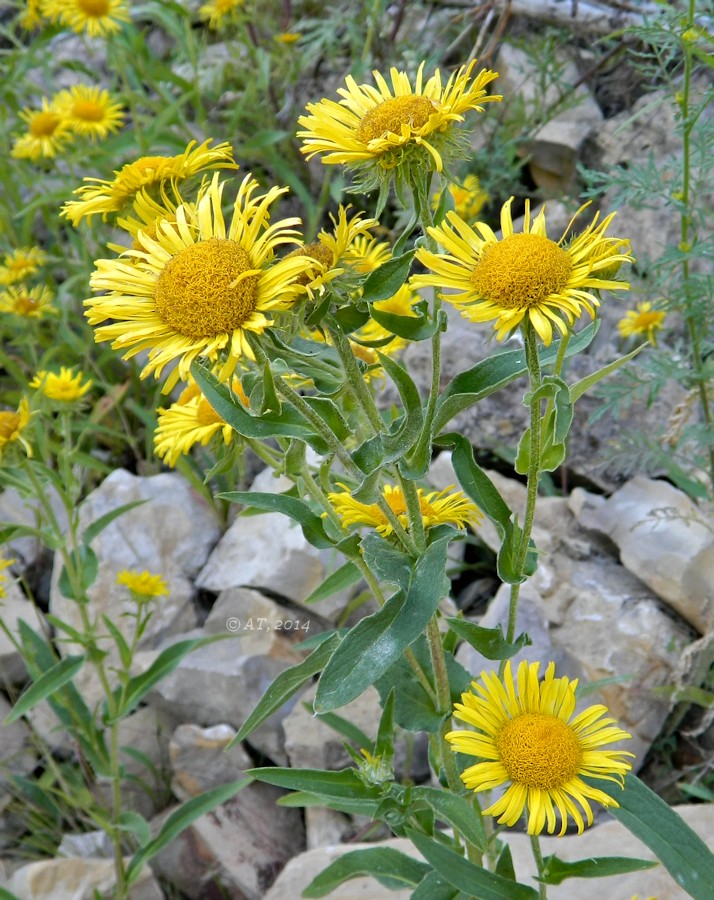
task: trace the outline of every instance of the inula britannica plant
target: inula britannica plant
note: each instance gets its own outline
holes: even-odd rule
[[[294,896],[324,897],[350,878],[372,875],[387,888],[409,889],[416,900],[541,900],[565,879],[627,875],[657,865],[653,859],[592,855],[589,829],[609,814],[642,840],[692,897],[711,897],[714,858],[694,832],[639,777],[633,727],[614,708],[584,699],[593,690],[563,664],[544,657],[518,627],[521,592],[545,556],[534,526],[540,491],[566,463],[577,401],[660,335],[666,312],[646,300],[628,313],[620,296],[631,289],[639,252],[617,210],[570,200],[567,219],[533,196],[491,194],[494,182],[472,170],[474,131],[494,135],[505,95],[496,72],[470,57],[460,66],[409,57],[401,65],[356,66],[328,96],[276,102],[276,92],[303,37],[286,3],[284,21],[268,43],[247,2],[204,4],[192,14],[211,41],[242,34],[252,73],[239,88],[249,97],[252,79],[266,88],[266,130],[234,142],[236,89],[203,108],[199,72],[195,29],[186,17],[179,38],[195,68],[179,77],[201,127],[174,127],[164,140],[136,97],[141,78],[127,55],[146,53],[126,2],[46,2],[27,7],[18,28],[67,30],[105,44],[120,84],[74,84],[18,108],[11,152],[16,163],[48,171],[69,161],[49,217],[86,268],[74,268],[22,231],[0,259],[0,311],[8,340],[2,361],[17,387],[0,415],[0,474],[37,512],[31,525],[7,526],[5,540],[31,535],[56,553],[55,588],[72,606],[72,615],[46,614],[46,630],[27,622],[5,632],[25,661],[30,684],[15,700],[7,724],[47,707],[69,735],[87,789],[80,793],[53,761],[51,785],[59,813],[109,837],[113,870],[112,897],[127,899],[164,848],[202,816],[259,783],[279,787],[289,808],[324,807],[383,827],[364,836],[407,838],[415,853],[377,842],[345,851]],[[88,522],[81,511],[84,499],[109,473],[117,455],[130,460],[137,472],[185,478],[221,516],[281,514],[333,568],[305,601],[311,606],[348,590],[350,610],[292,644],[289,658],[227,745],[250,740],[270,718],[306,693],[310,714],[344,736],[351,765],[339,770],[260,764],[236,780],[197,793],[154,822],[126,803],[127,760],[121,728],[191,653],[236,635],[208,633],[163,644],[156,620],[171,598],[172,572],[123,564],[112,576],[122,607],[102,612],[92,597],[103,567],[95,546],[101,533],[140,504],[132,499]],[[459,427],[460,416],[496,396],[529,412],[510,462],[523,487],[524,506],[514,509]],[[502,622],[489,628],[470,620],[451,601],[452,585],[483,528],[496,534],[494,576],[508,594]],[[597,337],[603,308],[620,308],[619,336],[631,351],[582,377],[568,375]],[[442,342],[459,326],[481,356],[456,373],[444,365]],[[349,705],[368,691],[380,700],[372,735],[351,722]],[[245,488],[244,471],[257,460],[280,479],[277,492]],[[533,877],[514,869],[509,842],[518,831],[529,836]],[[468,644],[480,662],[471,673],[456,659],[459,646]],[[103,162],[89,169],[76,166],[79,141]],[[320,46],[319,21],[305,19],[306,49]],[[79,291],[85,321],[73,322],[64,305]],[[450,476],[438,482],[429,477],[437,453]],[[413,754],[422,747],[428,774],[413,775]],[[562,840],[545,856],[539,839],[544,833]],[[14,563],[0,559],[0,595]],[[91,700],[83,695],[89,671],[98,686]],[[96,344],[82,359],[80,332]],[[371,29],[362,62],[378,35]]]

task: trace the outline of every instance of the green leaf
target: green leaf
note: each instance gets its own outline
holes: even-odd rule
[[[377,309],[374,305],[370,307],[370,314],[375,321],[389,332],[393,334],[413,342],[421,341],[431,338],[439,326],[439,318],[431,319],[426,311],[426,303],[424,312],[420,312],[416,315],[404,316]]]
[[[513,882],[517,881],[512,859],[511,850],[509,844],[504,844],[498,858],[495,869],[495,874],[499,875]]]
[[[345,705],[357,697],[380,677],[422,633],[441,600],[448,594],[449,582],[445,575],[446,555],[450,536],[447,535],[431,544],[413,566],[406,591],[399,591],[377,612],[363,619],[348,633],[327,664],[319,681],[315,701],[315,711],[326,712]]]
[[[478,900],[538,900],[538,894],[533,888],[519,884],[488,871],[472,863],[437,841],[408,828],[405,832],[420,852],[446,882],[464,893],[469,897],[478,897]]]
[[[151,839],[151,828],[149,823],[143,816],[136,812],[130,811],[125,811],[120,814],[117,821],[117,827],[122,830],[130,833],[135,837],[140,847],[145,846]]]
[[[585,878],[604,877],[649,869],[657,865],[656,861],[619,857],[594,857],[573,862],[562,861],[555,855],[545,857],[543,877],[538,880],[550,885],[559,885],[568,878]]]
[[[18,719],[43,700],[53,694],[73,679],[82,667],[85,661],[85,656],[66,656],[37,678],[17,700],[12,709],[2,722],[7,725]]]
[[[645,342],[626,355],[619,358],[596,372],[589,375],[569,387],[570,395],[573,404],[589,389],[605,377],[615,371],[638,354],[647,346],[649,342]]]
[[[335,771],[328,771],[309,769],[298,769],[275,767],[262,767],[246,771],[256,779],[289,790],[294,790],[313,795],[328,803],[333,804],[331,808],[347,808],[355,802],[359,803],[359,807],[363,812],[367,809],[375,811],[381,799],[381,790],[378,786],[365,784],[352,768]]]
[[[264,511],[279,512],[299,523],[306,539],[311,544],[319,548],[330,548],[334,545],[325,532],[322,518],[314,513],[307,503],[286,493],[280,494],[272,493],[233,491],[216,494],[218,498],[239,503]]]
[[[379,724],[377,737],[374,746],[374,756],[380,758],[387,764],[391,765],[394,757],[394,719],[395,691],[392,689],[383,705],[383,710]]]
[[[399,256],[390,259],[368,275],[363,286],[362,299],[370,304],[393,297],[407,279],[415,251],[411,250]]]
[[[526,646],[532,643],[529,637],[524,633],[518,636],[513,643],[509,643],[504,637],[501,625],[491,628],[485,628],[474,623],[455,617],[447,617],[446,620],[451,630],[477,650],[484,657],[491,660],[500,660],[509,659]]]
[[[358,877],[371,876],[387,887],[398,889],[408,886],[416,886],[430,870],[426,864],[395,849],[386,847],[377,847],[346,853],[328,866],[303,890],[302,896],[308,898],[325,897],[347,880]]]
[[[120,655],[121,662],[124,668],[128,671],[132,661],[132,652],[123,635],[114,622],[105,615],[102,615],[102,621],[114,640]]]
[[[451,886],[436,872],[432,870],[420,883],[411,895],[411,900],[472,900],[471,895],[466,895]]]
[[[711,900],[711,887],[714,883],[714,856],[707,846],[675,811],[634,775],[627,774],[623,791],[616,784],[598,781],[598,787],[617,801],[620,807],[609,807],[608,811],[651,850],[670,873],[678,885],[697,900]]]
[[[314,716],[316,720],[321,722],[361,748],[367,749],[371,747],[373,742],[371,738],[367,735],[356,725],[347,719],[334,713],[326,713]],[[303,706],[313,713],[312,704],[304,703]]]
[[[469,842],[483,852],[487,851],[488,841],[480,812],[474,808],[473,803],[464,796],[433,787],[420,786],[412,789],[412,801],[426,804],[434,813],[436,818],[447,823],[455,829]]]
[[[268,688],[256,707],[242,724],[238,732],[228,746],[243,740],[266,719],[292,697],[308,679],[322,670],[341,640],[340,635],[334,634],[319,645],[312,654],[300,663],[281,672]]]
[[[145,672],[130,679],[125,686],[117,688],[115,692],[116,707],[116,718],[121,719],[133,711],[146,694],[160,681],[174,670],[187,655],[200,647],[213,643],[218,640],[229,639],[234,635],[226,634],[216,634],[198,638],[190,639],[177,642],[164,649]]]
[[[82,540],[84,544],[88,545],[110,524],[119,517],[130,510],[147,502],[147,498],[123,504],[103,515],[98,519],[90,524],[82,533]]]
[[[79,549],[79,556],[74,558],[80,575],[80,583],[78,587],[83,593],[80,597],[75,596],[74,591],[67,572],[66,566],[62,566],[58,582],[58,586],[63,596],[77,602],[86,602],[86,592],[96,579],[98,574],[98,559],[91,547],[83,544]]]
[[[346,588],[358,582],[362,576],[358,568],[350,560],[328,576],[319,587],[314,590],[308,597],[303,600],[303,604],[307,605],[321,601]]]
[[[252,781],[248,776],[206,792],[185,802],[166,819],[156,837],[133,855],[126,872],[127,885],[131,885],[138,878],[144,864],[174,840],[183,831],[197,819],[229,800]]]

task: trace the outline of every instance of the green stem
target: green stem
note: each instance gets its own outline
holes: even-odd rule
[[[541,437],[541,402],[536,393],[541,384],[541,374],[536,332],[528,321],[523,327],[526,355],[526,361],[529,373],[531,397],[530,404],[530,455],[527,479],[527,497],[521,539],[514,565],[515,571],[523,578],[529,547],[531,534],[535,513],[540,475]],[[520,589],[520,583],[512,584],[511,589],[506,639],[510,642],[515,638],[517,612]],[[505,665],[505,660],[500,667],[501,675]]]
[[[340,329],[328,324],[327,329],[343,364],[348,381],[354,395],[376,434],[385,430],[384,423],[377,409],[372,395],[369,390],[359,369],[357,362],[351,349],[348,340]]]
[[[534,859],[536,863],[538,875],[542,878],[545,871],[545,865],[540,845],[538,835],[530,835],[530,842]],[[547,886],[542,879],[539,883],[539,900],[547,900]]]

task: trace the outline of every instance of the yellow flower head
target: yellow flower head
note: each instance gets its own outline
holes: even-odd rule
[[[7,597],[6,586],[9,580],[9,573],[5,571],[16,561],[13,559],[0,558],[0,599]]]
[[[174,186],[173,192],[176,203],[171,198],[166,190],[165,185],[161,184],[158,190],[158,200],[153,198],[144,187],[137,193],[132,203],[132,214],[125,218],[121,216],[117,217],[116,224],[130,235],[133,240],[133,249],[142,249],[138,236],[140,231],[150,238],[156,239],[160,223],[164,221],[175,224],[177,207],[184,202]],[[126,249],[110,244],[110,248],[118,252],[122,252]]]
[[[54,99],[54,105],[65,117],[71,129],[75,132],[89,137],[93,140],[106,137],[111,133],[120,129],[125,121],[121,103],[114,102],[108,91],[97,87],[85,85],[76,85],[58,93]]]
[[[351,268],[362,274],[366,274],[374,270],[392,258],[391,245],[385,241],[380,241],[376,238],[363,235],[356,237],[345,253],[345,262],[349,264]]]
[[[478,757],[484,760],[464,770],[461,777],[466,787],[478,793],[511,782],[502,797],[482,812],[497,817],[499,824],[513,826],[526,809],[528,816],[528,834],[539,834],[546,828],[551,835],[556,827],[556,808],[561,818],[560,837],[565,833],[570,815],[575,822],[580,834],[584,830],[583,812],[589,825],[594,821],[589,799],[606,806],[619,806],[610,796],[583,781],[583,776],[621,782],[632,766],[624,758],[633,754],[624,751],[599,749],[605,745],[632,737],[617,726],[614,719],[601,717],[608,712],[605,706],[593,704],[575,717],[577,679],[555,678],[555,664],[549,663],[542,683],[538,676],[540,663],[520,662],[515,684],[509,660],[501,678],[494,672],[481,672],[482,685],[473,681],[471,691],[464,693],[455,707],[454,717],[473,727],[475,731],[452,731],[446,735],[453,751]]]
[[[355,240],[366,235],[379,222],[373,218],[364,219],[359,212],[348,220],[348,207],[339,206],[337,217],[330,215],[334,227],[331,232],[324,230],[320,232],[316,241],[305,245],[290,253],[289,258],[301,255],[307,256],[319,263],[319,272],[303,275],[300,280],[311,298],[317,293],[322,293],[325,285],[340,275],[345,271],[345,260]]]
[[[150,357],[142,372],[142,378],[153,374],[159,379],[167,363],[179,361],[165,383],[164,392],[170,391],[179,379],[187,381],[191,364],[199,355],[215,361],[222,356],[218,378],[229,379],[241,357],[254,358],[246,334],[260,334],[272,324],[272,314],[290,308],[305,289],[296,281],[310,266],[309,258],[302,256],[274,261],[275,248],[286,243],[299,243],[299,233],[292,228],[301,221],[294,217],[270,224],[270,207],[288,188],[271,188],[267,193],[255,195],[260,186],[249,173],[240,186],[229,224],[224,219],[221,204],[224,185],[215,174],[212,182],[201,191],[196,206],[184,204],[176,210],[176,223],[162,222],[155,239],[140,231],[138,238],[141,249],[125,251],[125,259],[98,259],[90,284],[95,291],[108,293],[85,301],[86,315],[91,325],[100,325],[110,318],[113,323],[96,329],[96,342],[108,340],[128,358],[147,349]]]
[[[625,317],[618,322],[618,331],[624,338],[640,335],[646,335],[648,340],[656,346],[656,339],[655,332],[663,327],[663,323],[666,317],[666,312],[653,310],[651,302],[642,302],[637,304],[637,308],[626,313]]]
[[[169,184],[175,187],[186,179],[200,172],[220,168],[237,169],[237,165],[233,159],[231,146],[225,142],[210,148],[211,139],[198,146],[195,141],[191,141],[184,152],[173,157],[157,156],[147,156],[125,165],[114,173],[114,179],[106,180],[88,177],[83,179],[86,183],[73,192],[82,199],[65,202],[61,213],[76,226],[85,217],[89,219],[99,213],[106,220],[108,214],[120,212],[131,203],[142,189],[160,191],[162,186]]]
[[[17,411],[0,410],[0,458],[7,445],[17,440],[23,447],[28,456],[32,456],[32,448],[22,434],[30,420],[30,411],[28,398],[23,397],[20,402]]]
[[[184,390],[178,400],[167,409],[162,408],[158,410],[158,424],[154,436],[154,448],[156,455],[173,468],[181,456],[188,453],[195,444],[206,446],[217,433],[221,432],[224,444],[228,445],[233,437],[233,429],[215,411],[203,395],[195,382],[191,382]],[[249,402],[244,392],[239,378],[234,377],[231,384],[233,392],[246,407]]]
[[[285,45],[293,45],[302,37],[302,33],[298,32],[283,32],[278,34],[274,35],[274,40],[279,43]]]
[[[43,98],[41,110],[26,108],[20,112],[20,117],[27,123],[27,132],[15,139],[11,153],[12,157],[35,160],[41,157],[51,158],[63,150],[67,142],[71,140],[73,136],[67,119],[61,111],[54,106],[47,98]]]
[[[611,214],[598,224],[598,214],[582,233],[566,244],[565,239],[573,220],[586,207],[581,207],[558,242],[547,237],[544,209],[532,221],[527,200],[522,233],[514,233],[510,198],[503,206],[501,214],[502,238],[498,238],[489,226],[480,221],[472,227],[452,211],[441,225],[428,229],[429,233],[446,252],[443,256],[420,247],[415,257],[432,272],[411,278],[412,285],[451,289],[457,292],[440,295],[459,310],[464,317],[474,322],[494,321],[498,341],[508,336],[526,319],[547,346],[553,338],[553,324],[563,335],[584,310],[594,319],[594,308],[600,305],[592,290],[627,290],[630,284],[611,280],[607,270],[633,260],[625,242],[604,235],[615,214]]]
[[[450,524],[460,528],[477,525],[483,517],[479,509],[460,491],[454,491],[452,485],[439,492],[431,492],[427,494],[421,488],[417,490],[424,528],[442,524]],[[390,535],[394,530],[377,504],[366,504],[356,500],[352,497],[346,485],[337,483],[345,491],[327,494],[328,499],[346,527],[352,525],[373,527],[384,536]],[[408,529],[408,519],[406,509],[406,501],[400,486],[385,485],[382,492],[383,497],[402,525]]]
[[[34,274],[46,260],[46,254],[39,247],[25,247],[6,253],[0,265],[0,284],[8,285],[25,280]]]
[[[453,200],[454,210],[459,217],[469,223],[473,223],[485,204],[489,200],[489,196],[481,187],[478,177],[473,174],[468,174],[461,183],[450,183],[447,188]],[[436,211],[441,198],[441,193],[435,193],[432,198],[432,207]]]
[[[120,30],[122,23],[130,21],[129,9],[126,0],[44,0],[42,7],[45,16],[63,26],[69,28],[78,33],[85,33],[91,37],[103,37]]]
[[[72,403],[82,399],[91,388],[93,383],[91,379],[83,382],[83,373],[79,371],[76,375],[71,368],[61,367],[59,374],[42,370],[38,371],[29,386],[33,389],[40,391],[47,399],[63,403]]]
[[[483,69],[471,80],[476,61],[452,74],[444,86],[439,69],[425,84],[423,78],[424,62],[420,65],[413,88],[407,73],[390,69],[391,87],[378,71],[373,71],[376,87],[368,84],[358,85],[350,75],[346,80],[346,88],[338,89],[341,99],[337,102],[327,99],[307,105],[308,115],[298,119],[303,129],[297,136],[304,138],[302,151],[308,158],[323,153],[322,163],[371,168],[376,165],[383,170],[390,170],[404,162],[416,149],[418,158],[432,169],[443,171],[442,154],[450,152],[455,137],[454,125],[464,120],[464,113],[472,110],[483,111],[481,104],[502,98],[486,94],[486,86],[497,77],[496,73]]]
[[[202,21],[207,22],[210,28],[215,30],[219,30],[228,22],[236,20],[236,13],[244,4],[244,0],[210,0],[199,8],[199,15]]]
[[[26,319],[41,319],[48,315],[56,315],[58,311],[53,305],[53,293],[46,285],[39,285],[31,288],[17,287],[9,287],[4,291],[0,291],[0,312],[7,313]]]
[[[27,0],[18,21],[21,28],[27,31],[32,31],[43,23],[42,4],[42,0]]]
[[[147,569],[141,572],[125,569],[118,573],[116,579],[116,584],[125,586],[135,595],[142,598],[150,598],[168,595],[168,585],[162,576],[148,572]]]

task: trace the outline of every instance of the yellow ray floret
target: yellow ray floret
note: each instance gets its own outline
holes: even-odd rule
[[[56,373],[43,370],[38,371],[29,386],[43,394],[48,399],[62,403],[71,403],[82,399],[91,388],[93,383],[91,379],[83,380],[84,376],[82,372],[75,373],[71,368],[61,367],[60,372]]]
[[[594,705],[575,715],[577,679],[555,678],[555,664],[549,663],[543,681],[538,678],[540,663],[520,662],[515,683],[509,660],[501,677],[494,672],[481,672],[481,683],[472,682],[472,691],[464,693],[455,707],[454,717],[476,729],[451,731],[446,736],[453,751],[481,758],[480,762],[464,770],[461,777],[465,785],[476,792],[488,790],[508,784],[505,794],[482,813],[498,817],[499,824],[514,826],[525,810],[528,818],[528,834],[539,834],[546,828],[551,835],[556,829],[556,810],[561,820],[560,837],[564,834],[571,816],[581,834],[585,828],[583,815],[591,826],[594,816],[589,800],[606,806],[619,806],[613,798],[584,781],[582,777],[613,781],[621,784],[631,765],[625,758],[634,755],[625,751],[600,749],[605,745],[631,738],[612,718],[602,718],[608,712],[606,706]]]
[[[200,192],[198,202],[177,207],[175,224],[164,220],[157,228],[155,238],[138,232],[139,249],[127,250],[120,259],[98,259],[91,281],[92,290],[109,293],[85,301],[87,319],[96,328],[96,341],[109,341],[128,358],[146,349],[149,357],[141,375],[160,378],[167,363],[177,362],[163,387],[166,393],[180,380],[188,380],[191,362],[199,356],[221,362],[218,377],[224,381],[231,376],[241,356],[253,357],[246,334],[260,334],[272,324],[272,314],[289,309],[306,290],[297,281],[314,263],[305,255],[275,261],[275,249],[284,244],[300,244],[300,234],[292,228],[301,221],[291,217],[270,225],[270,206],[288,189],[274,187],[263,194],[256,194],[260,187],[250,174],[244,179],[237,194],[230,223],[224,220],[221,204],[224,186],[215,174],[213,181]]]
[[[24,397],[20,401],[17,411],[5,410],[0,411],[0,459],[8,444],[16,441],[21,444],[28,456],[32,456],[32,448],[22,433],[30,421],[31,416],[28,398]]]
[[[598,213],[582,233],[566,242],[570,226],[558,242],[548,239],[544,209],[532,220],[527,201],[522,233],[514,233],[510,198],[502,207],[500,240],[487,224],[479,222],[472,227],[452,211],[440,226],[429,228],[429,233],[446,252],[441,255],[420,247],[415,256],[431,272],[411,278],[414,287],[432,286],[450,291],[440,296],[458,309],[464,317],[474,322],[493,321],[498,340],[503,340],[525,321],[531,324],[546,346],[552,341],[554,325],[562,335],[585,310],[593,319],[599,301],[593,290],[628,290],[630,285],[611,278],[623,262],[633,262],[627,241],[605,236],[615,213],[598,222]]]
[[[12,150],[11,155],[16,158],[36,160],[41,157],[51,158],[63,150],[73,137],[69,122],[64,114],[51,102],[46,98],[42,98],[40,110],[25,108],[20,113],[20,117],[27,123],[27,132],[15,139]]]
[[[46,285],[37,285],[30,288],[20,287],[10,287],[0,292],[0,312],[7,313],[25,319],[41,319],[48,315],[58,315],[58,310],[53,304],[53,293]]]
[[[65,117],[72,131],[89,137],[93,140],[106,138],[109,134],[118,130],[122,127],[124,120],[122,105],[114,101],[108,91],[99,87],[84,85],[77,85],[60,92],[54,97],[54,105]]]
[[[309,158],[322,153],[322,163],[347,165],[377,162],[387,169],[397,165],[399,160],[395,153],[410,144],[422,147],[431,156],[435,170],[442,171],[443,165],[440,150],[454,125],[464,120],[464,113],[471,110],[482,111],[482,104],[502,98],[486,94],[486,86],[497,77],[496,73],[483,69],[471,80],[476,61],[452,74],[444,86],[439,69],[425,84],[423,80],[424,62],[420,65],[413,88],[407,74],[395,68],[390,69],[391,86],[377,70],[373,72],[376,86],[366,84],[358,85],[352,76],[347,76],[345,88],[338,89],[341,99],[337,102],[327,99],[307,105],[308,115],[298,119],[302,129],[297,135],[304,139],[302,152]]]
[[[33,275],[46,261],[46,253],[38,247],[25,247],[16,249],[5,254],[0,265],[0,285],[8,285],[23,281]]]
[[[123,23],[130,21],[129,8],[126,0],[43,0],[41,6],[43,14],[49,19],[80,34],[85,33],[90,37],[103,37],[120,30]]]
[[[625,317],[618,322],[618,332],[624,337],[643,335],[654,345],[656,344],[656,332],[662,328],[667,314],[661,310],[653,310],[651,302],[642,302],[637,304],[637,308],[626,313]]]

